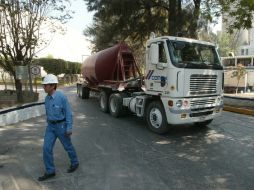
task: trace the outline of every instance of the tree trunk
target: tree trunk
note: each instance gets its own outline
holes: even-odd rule
[[[176,17],[177,29],[177,33],[179,33],[179,34],[183,32],[183,25],[182,16],[183,18],[182,11],[182,4],[181,0],[178,0],[177,5],[177,13]]]
[[[200,8],[201,0],[194,0],[194,7],[193,18],[190,25],[189,30],[189,37],[196,39],[197,37],[198,21],[200,14]]]
[[[17,101],[20,103],[24,102],[22,91],[22,83],[20,79],[16,79],[15,77],[15,84],[17,95]]]
[[[238,93],[238,89],[240,78],[237,82],[236,93],[237,94]]]
[[[176,15],[176,0],[169,0],[169,5],[168,20],[168,34],[171,36],[176,36],[178,31],[177,30],[176,21],[175,23]]]
[[[33,86],[32,82],[31,69],[31,64],[29,60],[28,67],[29,80],[30,92],[31,96],[33,93]]]

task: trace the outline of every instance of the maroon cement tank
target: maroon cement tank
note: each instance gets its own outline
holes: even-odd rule
[[[91,86],[95,86],[99,84],[107,81],[116,82],[128,80],[128,79],[137,77],[140,73],[135,62],[133,55],[129,47],[125,43],[121,43],[115,46],[108,48],[90,56],[86,59],[82,65],[81,69],[81,73]]]

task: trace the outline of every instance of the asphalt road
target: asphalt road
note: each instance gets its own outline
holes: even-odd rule
[[[216,119],[206,128],[198,128],[191,125],[187,126],[173,126],[168,134],[163,136],[155,134],[146,129],[146,122],[134,116],[129,116],[117,119],[99,111],[97,100],[94,96],[88,100],[82,100],[78,98],[74,87],[68,87],[64,89],[73,108],[74,120],[74,133],[72,138],[78,154],[81,165],[77,171],[71,174],[66,173],[69,164],[67,155],[58,140],[55,147],[55,162],[57,169],[57,177],[45,182],[37,182],[37,177],[43,173],[42,150],[43,137],[46,123],[44,116],[28,120],[15,125],[0,128],[0,190],[70,190],[155,190],[182,189],[186,190],[229,189],[239,189],[250,190],[254,189],[254,121],[253,116],[249,116],[226,112],[220,117]]]

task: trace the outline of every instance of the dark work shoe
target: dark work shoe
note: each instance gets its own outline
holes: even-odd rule
[[[45,173],[44,175],[38,178],[38,181],[43,181],[51,178],[55,176],[55,173],[47,174]]]
[[[79,166],[79,164],[75,164],[77,165],[71,165],[69,169],[66,171],[69,173],[71,173],[75,171]]]

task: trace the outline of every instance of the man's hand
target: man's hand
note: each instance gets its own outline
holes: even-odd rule
[[[72,135],[72,131],[66,131],[65,135],[66,137],[70,137]]]

